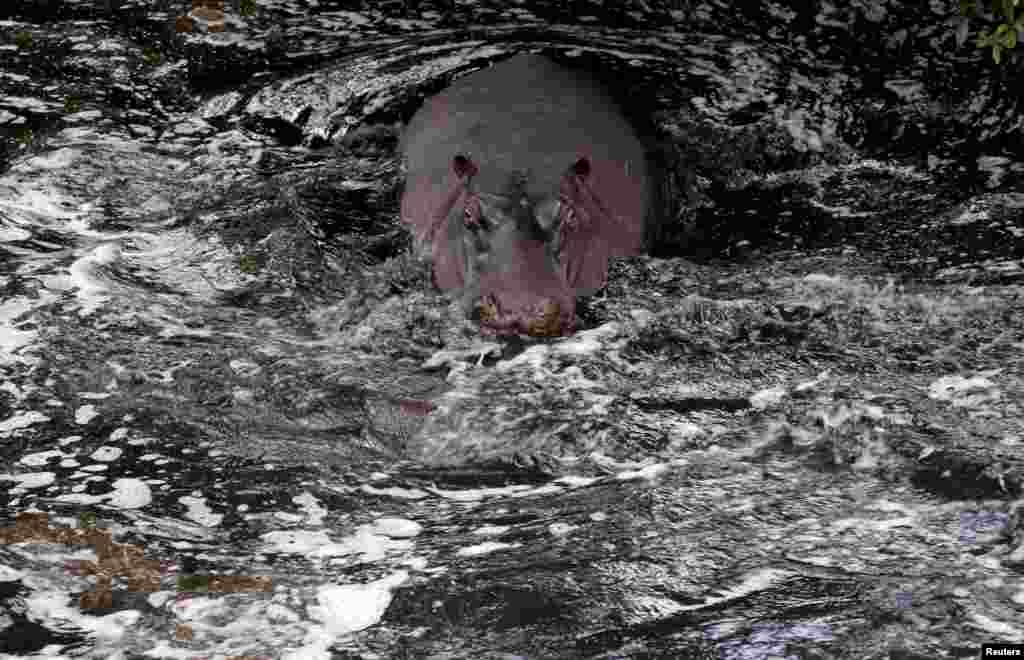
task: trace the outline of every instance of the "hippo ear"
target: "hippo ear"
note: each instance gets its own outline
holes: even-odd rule
[[[452,158],[452,168],[457,177],[461,179],[474,176],[477,172],[477,167],[473,161],[460,153]]]
[[[562,180],[561,192],[563,205],[559,233],[558,259],[564,279],[577,295],[591,295],[604,286],[607,276],[608,242],[617,240],[617,236],[608,232],[608,216],[587,179],[591,176],[591,164],[588,158],[581,157],[568,169]]]
[[[584,157],[581,157],[571,166],[570,171],[572,175],[581,177],[585,179],[590,176],[591,166],[588,158]]]

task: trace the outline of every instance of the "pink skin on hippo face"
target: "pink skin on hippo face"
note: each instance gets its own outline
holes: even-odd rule
[[[595,230],[609,225],[609,215],[589,185],[590,163],[581,157],[566,170],[557,196],[535,203],[511,179],[500,194],[476,193],[472,184],[479,170],[475,163],[460,154],[451,161],[455,183],[427,233],[433,247],[438,286],[461,289],[467,312],[482,303],[486,310],[482,322],[491,332],[551,335],[573,329],[576,290],[595,290],[603,285],[609,252],[607,239]]]
[[[480,171],[476,164],[461,154],[452,158],[453,185],[432,217],[424,238],[431,244],[437,285],[444,290],[461,290],[467,314],[481,304],[490,310],[481,321],[490,331],[502,334],[557,334],[570,331],[575,325],[574,311],[577,292],[594,292],[605,284],[608,260],[618,234],[612,217],[588,182],[591,170],[589,159],[580,158],[565,171],[557,196],[535,202],[511,179],[500,194],[474,192],[473,179]]]

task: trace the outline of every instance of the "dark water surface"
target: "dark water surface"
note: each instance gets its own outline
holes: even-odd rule
[[[750,15],[713,3],[483,3],[240,2],[217,11],[178,3],[54,2],[17,3],[0,11],[0,129],[5,139],[0,184],[0,524],[0,650],[4,657],[105,658],[975,658],[981,642],[1024,642],[1024,548],[1020,531],[1024,333],[1021,162],[999,144],[1017,114],[977,55],[936,58],[928,77],[905,42],[887,39],[910,20],[921,53],[940,35],[941,15],[804,12],[769,2]],[[397,218],[401,171],[390,130],[365,130],[343,141],[350,126],[401,123],[455,72],[528,48],[568,57],[609,79],[663,147],[664,213],[653,255],[615,262],[606,291],[583,303],[584,330],[566,339],[496,341],[483,336],[433,289]],[[876,34],[853,52],[865,20]]]

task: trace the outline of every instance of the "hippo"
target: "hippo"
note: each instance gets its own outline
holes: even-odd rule
[[[400,143],[407,173],[400,213],[421,249],[431,254],[436,287],[460,296],[463,310],[490,333],[547,336],[567,334],[576,327],[575,298],[593,294],[606,284],[609,257],[637,255],[643,247],[644,223],[651,197],[648,168],[643,145],[608,93],[593,78],[539,55],[522,54],[464,76],[424,103],[407,125]]]

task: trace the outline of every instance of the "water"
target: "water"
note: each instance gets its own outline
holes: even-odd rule
[[[815,657],[884,658],[896,647],[931,655],[995,640],[1020,641],[1016,475],[985,476],[1019,447],[1019,292],[1012,278],[1020,247],[1002,239],[977,242],[996,252],[959,260],[999,278],[949,284],[899,279],[901,258],[932,258],[919,245],[931,225],[992,234],[1020,229],[1011,215],[969,224],[956,209],[965,194],[939,172],[860,157],[809,156],[806,149],[835,133],[811,128],[762,180],[791,176],[792,187],[701,188],[714,199],[699,246],[716,259],[644,258],[615,262],[607,292],[588,302],[586,330],[563,340],[494,342],[458,317],[396,230],[398,162],[386,148],[351,153],[301,140],[368,111],[358,99],[414,107],[413,84],[482,45],[457,46],[429,12],[391,23],[335,6],[270,5],[231,26],[240,32],[183,39],[145,42],[179,7],[111,9],[126,25],[71,1],[65,23],[3,22],[35,45],[0,45],[10,60],[2,105],[8,165],[0,176],[0,435],[5,528],[0,529],[0,650],[6,657],[541,658]],[[733,43],[731,18],[699,13],[690,27],[719,30],[709,39],[670,27],[641,49],[636,35],[608,29],[606,51],[634,58],[647,85],[675,61],[699,79],[714,73],[719,108],[749,110],[764,89],[773,104],[797,69],[821,92],[839,78],[829,70],[816,79],[784,48]],[[277,21],[313,78],[251,76],[264,52],[253,45]],[[692,153],[730,171],[746,163],[742,149],[725,141]],[[319,61],[355,34],[389,55],[352,55],[345,63]],[[571,41],[587,31],[582,20],[531,37]],[[223,70],[236,77],[203,95],[189,87]],[[286,124],[309,103],[316,107],[303,134]],[[387,33],[398,28],[420,33],[408,43]],[[698,93],[696,79],[663,93]],[[940,240],[944,260],[963,246]],[[962,540],[964,519],[982,523]],[[532,35],[509,26],[508,39]],[[948,428],[963,435],[943,446]],[[731,132],[712,122],[715,139]]]

